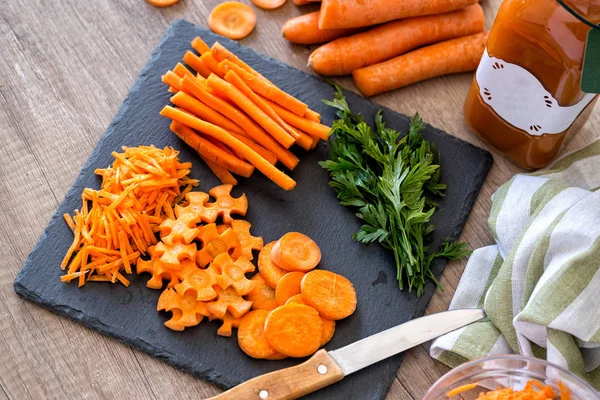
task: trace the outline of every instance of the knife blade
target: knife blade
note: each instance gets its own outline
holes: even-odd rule
[[[210,399],[214,400],[233,399],[282,400],[292,400],[308,394],[339,381],[352,373],[411,348],[479,320],[486,316],[484,311],[479,309],[466,309],[442,312],[415,319],[373,335],[333,351],[318,350],[310,359],[299,365],[262,375],[245,382]]]

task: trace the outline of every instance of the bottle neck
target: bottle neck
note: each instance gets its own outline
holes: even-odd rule
[[[600,24],[600,0],[563,0],[563,2],[575,12],[588,21],[596,25]]]

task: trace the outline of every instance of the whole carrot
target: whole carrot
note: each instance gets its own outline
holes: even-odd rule
[[[463,9],[442,14],[410,18],[386,23],[368,31],[344,38],[340,38],[324,45],[315,50],[309,58],[308,65],[317,73],[328,76],[349,74],[356,69],[384,61],[424,45],[482,32],[484,28],[484,15],[480,4],[474,4]]]
[[[323,30],[318,28],[319,11],[309,13],[290,19],[283,24],[282,29],[282,36],[292,43],[299,44],[308,45],[328,42],[335,39],[357,33],[361,29],[331,29]]]
[[[477,34],[442,42],[413,51],[384,62],[355,70],[352,74],[354,79],[354,83],[363,95],[370,96],[438,76],[462,72],[472,71],[476,69],[483,53],[489,32],[483,32]]]
[[[351,28],[369,26],[394,20],[417,16],[438,14],[460,9],[472,4],[478,3],[478,0],[399,0],[392,1],[386,0],[353,1],[341,0],[323,0],[320,11],[319,29],[330,29]]]

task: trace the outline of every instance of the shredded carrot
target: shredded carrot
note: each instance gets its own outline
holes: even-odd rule
[[[83,286],[87,280],[119,282],[128,287],[129,281],[122,273],[132,274],[131,264],[136,263],[141,254],[146,254],[148,247],[158,243],[154,233],[165,218],[174,218],[173,205],[177,198],[183,198],[181,186],[187,194],[198,181],[187,177],[191,170],[191,163],[181,163],[178,158],[179,153],[171,148],[160,149],[153,146],[142,146],[133,148],[123,147],[123,153],[113,152],[114,163],[106,169],[98,169],[94,172],[103,178],[100,191],[89,188],[83,189],[81,211],[75,210],[74,215],[65,214],[64,219],[74,234],[74,239],[61,264],[61,268],[68,272],[60,278],[65,283],[77,278],[79,286]]]
[[[548,385],[544,385],[536,380],[529,380],[523,389],[518,391],[511,388],[499,388],[495,390],[486,392],[481,392],[477,398],[479,400],[570,400],[570,390],[561,382],[558,383],[560,394],[557,396],[556,392]],[[445,395],[450,398],[456,396],[474,389],[478,386],[476,383],[470,383],[453,389]]]

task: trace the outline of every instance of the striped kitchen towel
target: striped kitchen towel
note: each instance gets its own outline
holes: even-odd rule
[[[494,194],[488,223],[496,244],[475,250],[470,258],[449,309],[470,308],[484,308],[489,318],[441,337],[433,343],[430,352],[432,357],[451,367],[456,366],[466,361],[491,355],[514,353],[542,358],[570,370],[600,390],[600,190],[600,139],[585,148],[570,154],[554,163],[549,169],[530,174],[517,174]]]

